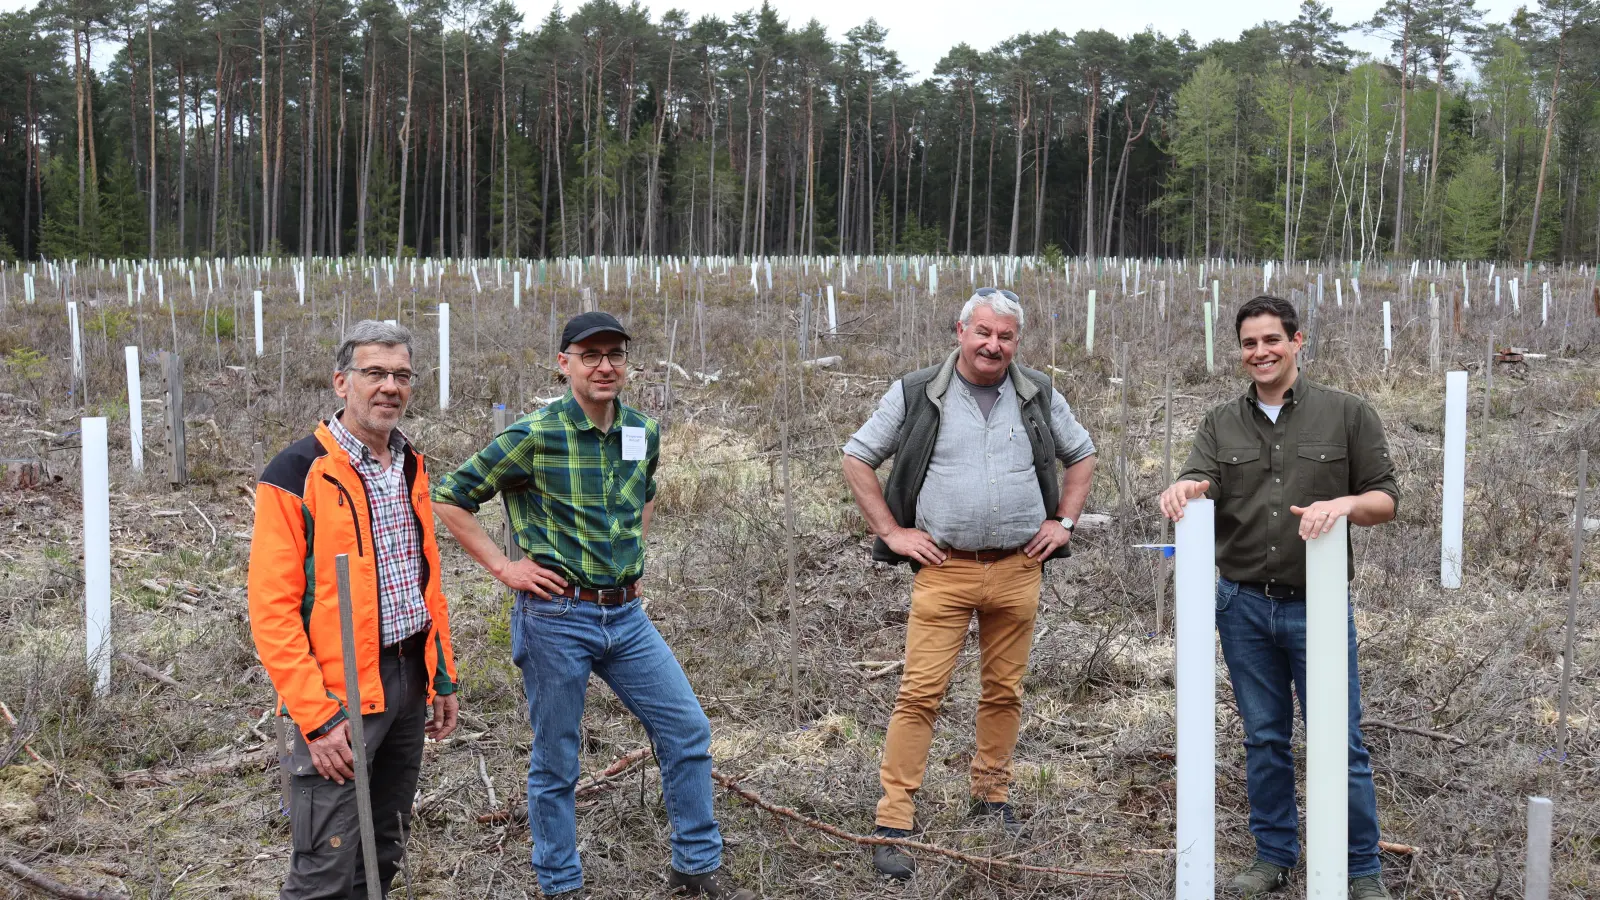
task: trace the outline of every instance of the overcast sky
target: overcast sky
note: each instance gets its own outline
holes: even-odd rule
[[[888,32],[887,42],[919,80],[932,74],[933,67],[949,48],[962,41],[982,51],[1015,34],[1026,31],[1104,29],[1124,37],[1150,26],[1172,37],[1186,30],[1201,44],[1220,38],[1236,38],[1243,29],[1267,20],[1290,21],[1297,15],[1299,0],[1134,0],[1130,2],[1070,0],[793,0],[773,0],[780,16],[797,28],[813,17],[823,23],[832,39],[841,39],[845,31],[873,16]],[[759,6],[759,0],[643,0],[656,20],[667,8],[683,8],[692,20],[707,13],[723,17]],[[1348,25],[1369,19],[1382,0],[1327,0],[1338,23]],[[1531,5],[1537,0],[1477,0],[1490,21],[1505,22],[1519,6]],[[534,28],[548,13],[557,0],[513,0],[524,13],[524,27]],[[1355,32],[1345,39],[1354,48],[1378,54],[1387,52],[1386,42]],[[0,0],[0,11],[33,6],[31,0]],[[561,5],[569,12],[581,5],[582,0],[567,0]]]
[[[1266,20],[1290,21],[1298,14],[1299,0],[1138,0],[1119,2],[1072,0],[798,0],[773,0],[774,9],[795,28],[812,18],[819,19],[834,40],[872,16],[888,31],[887,43],[919,80],[932,74],[933,67],[948,49],[962,41],[983,51],[1020,32],[1058,29],[1070,34],[1082,29],[1104,29],[1124,37],[1150,26],[1172,37],[1186,30],[1201,44],[1220,38],[1236,38],[1244,29]],[[656,20],[668,8],[685,9],[692,20],[705,13],[725,17],[759,6],[761,0],[643,0]],[[1344,26],[1369,19],[1383,0],[1323,0],[1333,9],[1335,21]],[[1537,0],[1477,0],[1490,21],[1505,22],[1520,5],[1533,5]],[[556,0],[513,0],[524,13],[526,26],[533,27],[546,16]],[[1387,52],[1387,42],[1353,33],[1345,39],[1354,48],[1375,53]],[[581,0],[566,0],[560,5],[570,13]]]

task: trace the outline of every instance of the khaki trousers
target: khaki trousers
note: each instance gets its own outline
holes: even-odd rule
[[[923,782],[934,722],[975,612],[978,620],[981,657],[981,695],[976,718],[976,750],[971,767],[971,794],[976,800],[1005,801],[1008,796],[1012,757],[1020,726],[1022,688],[1040,596],[1041,564],[1020,553],[994,563],[950,559],[940,566],[923,566],[914,579],[907,633],[905,667],[886,738],[880,774],[884,795],[877,807],[876,824],[882,827],[911,829],[914,815],[914,795]]]

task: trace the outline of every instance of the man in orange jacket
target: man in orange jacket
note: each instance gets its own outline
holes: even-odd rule
[[[248,583],[251,628],[259,656],[279,696],[280,707],[297,725],[292,753],[292,863],[279,900],[366,897],[356,802],[335,557],[348,556],[354,639],[382,894],[387,895],[404,849],[426,735],[440,740],[456,729],[458,709],[457,685],[424,459],[398,429],[414,380],[410,331],[400,326],[365,320],[349,329],[337,352],[332,386],[345,408],[270,461],[259,481]]]

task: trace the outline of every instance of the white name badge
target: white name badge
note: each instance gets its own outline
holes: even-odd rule
[[[641,461],[647,458],[647,444],[646,429],[642,427],[630,426],[622,426],[622,459],[626,461]]]

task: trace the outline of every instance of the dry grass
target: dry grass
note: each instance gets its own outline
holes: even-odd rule
[[[0,489],[0,693],[21,723],[0,737],[0,852],[83,886],[98,883],[142,897],[275,897],[289,845],[274,769],[192,779],[157,788],[115,788],[115,774],[258,746],[272,695],[248,638],[243,588],[251,518],[250,443],[261,440],[269,456],[336,407],[325,378],[342,315],[394,317],[395,296],[371,297],[369,280],[313,276],[316,308],[295,306],[289,273],[280,267],[268,287],[267,356],[252,356],[246,288],[231,284],[223,304],[239,303],[239,339],[200,333],[207,303],[180,292],[174,317],[149,303],[129,313],[118,280],[86,278],[72,288],[84,307],[89,398],[68,397],[66,317],[57,299],[0,312],[0,457],[46,457],[59,482]],[[1361,306],[1320,307],[1312,378],[1371,397],[1384,419],[1402,478],[1400,521],[1357,534],[1357,604],[1368,715],[1459,736],[1466,746],[1370,728],[1384,839],[1421,846],[1418,856],[1385,860],[1390,887],[1413,899],[1520,895],[1524,796],[1543,792],[1557,798],[1556,897],[1593,897],[1600,888],[1600,693],[1595,591],[1582,597],[1568,760],[1550,761],[1568,576],[1576,448],[1600,446],[1600,328],[1578,302],[1540,329],[1536,301],[1514,318],[1507,308],[1471,310],[1459,339],[1445,326],[1442,367],[1473,370],[1465,590],[1437,588],[1442,375],[1428,371],[1426,307],[1373,273]],[[818,276],[777,272],[787,305],[749,298],[747,269],[705,279],[705,361],[694,328],[695,280],[666,277],[667,301],[618,285],[599,304],[630,319],[638,341],[631,401],[669,420],[646,586],[652,612],[711,715],[718,766],[774,801],[851,830],[869,830],[895,678],[866,678],[856,662],[900,657],[910,579],[867,560],[864,527],[837,472],[838,448],[898,373],[943,356],[960,291],[950,270],[938,304],[858,275],[840,298],[841,336],[812,345],[845,358],[837,370],[790,373],[786,404],[778,342],[794,336],[798,291],[818,292]],[[1032,826],[1015,845],[963,818],[977,689],[975,645],[964,650],[935,738],[919,809],[926,841],[1045,865],[1127,869],[1126,883],[1088,883],[1032,875],[992,877],[930,859],[913,883],[891,890],[875,880],[862,849],[785,823],[723,794],[717,800],[732,869],[769,897],[1170,897],[1170,862],[1126,851],[1172,844],[1172,638],[1155,630],[1155,560],[1127,545],[1160,538],[1152,499],[1162,485],[1162,383],[1173,377],[1175,466],[1201,413],[1241,389],[1220,318],[1217,375],[1206,375],[1193,270],[1171,274],[1170,324],[1161,323],[1149,294],[1125,299],[1112,269],[1101,278],[1096,354],[1082,350],[1085,279],[1022,280],[1032,320],[1021,358],[1059,367],[1058,384],[1096,439],[1102,460],[1090,510],[1121,514],[1114,460],[1128,446],[1129,517],[1082,535],[1072,561],[1049,569],[1030,674],[1013,794]],[[446,538],[443,545],[470,736],[428,749],[411,860],[416,898],[536,896],[525,827],[476,823],[489,804],[476,764],[483,757],[501,803],[521,792],[530,737],[519,678],[510,661],[504,593]],[[503,290],[452,275],[454,406],[440,414],[433,377],[418,387],[406,428],[441,473],[488,439],[493,402],[524,410],[560,393],[547,358],[548,322],[580,310],[577,288],[528,290],[518,313]],[[172,675],[181,691],[118,663],[111,696],[95,701],[83,670],[76,418],[86,413],[111,416],[116,648]],[[580,848],[596,897],[661,896],[669,833],[655,770],[646,767],[580,809]],[[146,405],[149,476],[129,474],[120,345],[168,346],[176,318],[190,392],[211,404],[210,422],[190,425],[191,485],[173,494],[160,477],[159,406]],[[1219,707],[1219,864],[1224,871],[1249,859],[1241,727],[1224,682]],[[595,687],[585,716],[584,771],[645,743],[642,729],[603,686]],[[1487,327],[1507,342],[1550,354],[1521,377],[1499,372],[1487,434],[1480,427],[1482,351]],[[799,620],[788,621],[779,422],[791,434]],[[434,293],[405,293],[400,317],[419,331],[418,361],[435,362]],[[1395,363],[1383,371],[1378,302],[1396,301]],[[1229,307],[1251,294],[1260,269],[1238,268],[1222,284]],[[798,721],[793,717],[787,672],[790,628],[800,629]],[[1128,434],[1122,434],[1117,346],[1129,343]],[[669,321],[678,324],[672,409],[664,410]],[[1586,298],[1590,282],[1563,272],[1556,296]],[[27,768],[26,739],[58,772]],[[1293,275],[1290,288],[1314,291],[1315,273]],[[155,397],[156,367],[145,364],[146,397]],[[0,875],[0,897],[24,894]],[[25,366],[23,347],[46,357]]]

